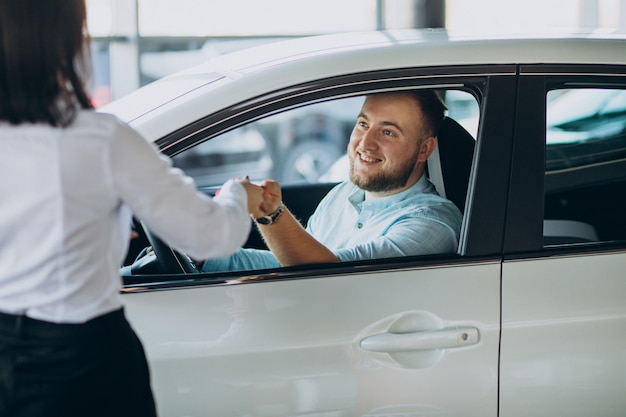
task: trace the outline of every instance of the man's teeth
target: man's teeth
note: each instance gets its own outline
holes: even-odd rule
[[[362,154],[361,153],[360,158],[365,162],[375,162],[380,161],[379,159],[366,156]]]

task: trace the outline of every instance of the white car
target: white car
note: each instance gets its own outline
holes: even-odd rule
[[[431,416],[529,417],[534,416],[623,416],[626,409],[626,142],[626,37],[606,35],[487,40],[457,39],[438,31],[404,31],[331,35],[275,43],[218,57],[193,69],[164,78],[102,109],[126,120],[169,155],[181,155],[226,133],[236,142],[251,130],[261,133],[277,156],[288,152],[290,145],[279,145],[291,132],[270,132],[263,126],[279,126],[271,118],[298,120],[290,115],[329,105],[356,112],[364,94],[382,91],[431,88],[445,91],[451,113],[439,138],[442,190],[465,213],[458,253],[222,273],[199,273],[184,255],[176,254],[156,238],[134,240],[124,272],[126,313],[143,341],[151,367],[153,385],[160,416],[278,417]],[[284,202],[304,223],[333,182],[284,184]],[[567,97],[587,97],[580,92],[621,97],[600,113],[580,111],[591,104],[582,99],[567,106],[551,106]],[[566,133],[568,140],[546,142],[547,122]],[[328,128],[347,139],[351,128],[343,121]],[[262,242],[254,231],[247,245],[262,248]],[[140,250],[154,244],[154,252],[135,261]],[[324,133],[309,140],[323,142]]]

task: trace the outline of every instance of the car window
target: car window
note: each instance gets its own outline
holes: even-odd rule
[[[626,229],[623,215],[625,207],[622,196],[626,187],[624,160],[626,156],[626,89],[615,89],[581,88],[550,91],[547,96],[546,133],[546,188],[544,234],[544,245],[582,244],[626,239]]]
[[[265,179],[277,179],[281,185],[283,203],[305,228],[320,203],[337,184],[348,179],[349,165],[346,150],[365,97],[355,96],[293,107],[285,111],[268,115],[203,141],[197,136],[195,145],[172,157],[175,166],[183,170],[195,180],[197,187],[210,195],[228,179],[247,176],[257,183]],[[447,118],[439,131],[437,159],[440,163],[425,167],[436,190],[450,201],[444,204],[433,194],[410,195],[414,204],[422,204],[421,210],[413,210],[413,204],[393,204],[388,207],[404,208],[409,213],[422,213],[430,207],[439,207],[436,211],[426,215],[441,217],[429,231],[431,239],[421,239],[413,227],[422,221],[418,218],[399,216],[412,226],[394,229],[395,239],[403,239],[405,249],[411,248],[411,253],[455,254],[458,246],[479,120],[479,104],[474,95],[464,91],[439,91],[443,93]],[[344,224],[354,224],[359,230],[358,223],[348,222],[332,210],[343,210],[340,205],[316,219],[339,219],[337,224],[319,226],[316,238],[325,245],[334,244],[340,250],[347,249],[348,253],[340,260],[371,260],[400,256],[394,245],[374,244],[371,235],[390,229],[394,216],[387,216],[382,208],[370,209],[370,215],[378,215],[381,219],[371,221],[369,227],[378,230],[362,240],[359,233],[336,233]],[[232,264],[230,258],[205,260],[190,258],[169,249],[178,262],[182,259],[192,267],[185,273],[263,270],[280,266],[275,259],[269,263],[260,262],[257,256],[248,263],[241,263],[242,257],[237,258],[238,264]],[[151,251],[132,251],[124,267],[123,276],[151,274],[162,268]],[[267,247],[258,227],[252,227],[248,239],[243,246],[247,255],[261,249],[265,258]],[[353,191],[346,187],[341,201],[348,201]],[[349,242],[337,243],[337,236]],[[327,231],[323,238],[319,230]],[[367,254],[375,249],[377,255]]]

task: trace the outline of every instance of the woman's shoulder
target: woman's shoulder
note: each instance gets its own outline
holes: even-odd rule
[[[124,123],[115,116],[111,114],[103,113],[90,109],[85,109],[78,112],[74,121],[72,124],[72,127],[88,127],[92,126],[97,127],[103,127],[110,126],[112,129]]]
[[[133,130],[124,122],[114,115],[105,113],[98,112],[93,110],[80,110],[70,128],[84,136],[104,139],[106,138],[117,137],[130,134]]]

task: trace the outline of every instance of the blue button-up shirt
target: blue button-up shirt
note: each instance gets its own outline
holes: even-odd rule
[[[340,261],[350,261],[405,256],[445,253],[454,253],[457,249],[462,219],[462,215],[457,207],[450,201],[438,195],[433,185],[425,175],[416,184],[403,192],[379,198],[365,200],[365,192],[349,181],[337,185],[322,200],[308,222],[307,231],[336,255]],[[240,249],[237,253],[227,258],[208,260],[202,270],[209,271],[242,270],[280,267],[279,263],[270,251],[251,249]]]

